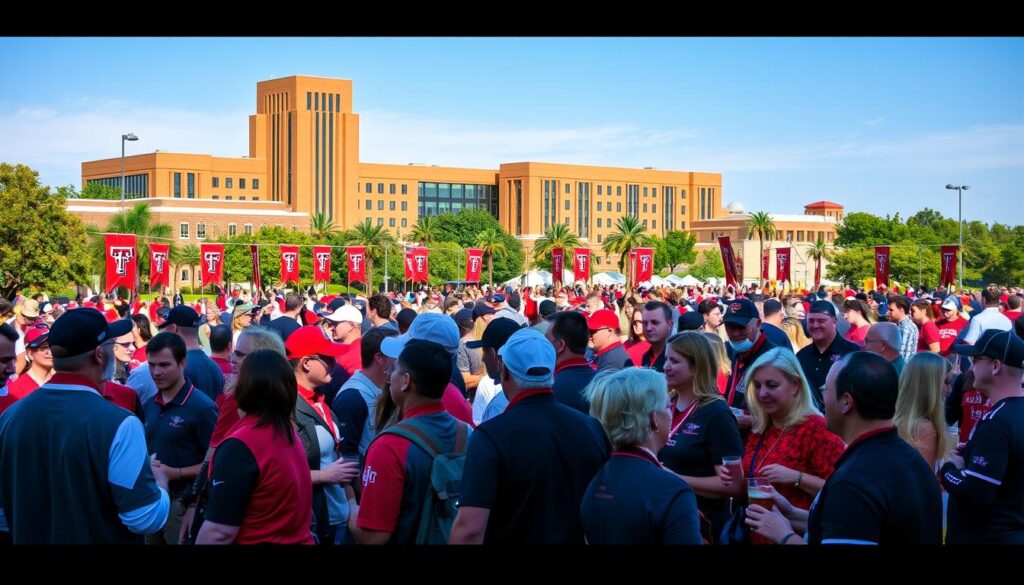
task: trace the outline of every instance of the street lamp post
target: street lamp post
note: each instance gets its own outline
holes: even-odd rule
[[[122,134],[122,153],[121,158],[122,164],[120,186],[120,192],[121,204],[124,205],[125,196],[124,191],[125,169],[125,141],[137,141],[138,137],[132,133]]]
[[[951,190],[958,190],[958,212],[959,234],[958,260],[959,278],[958,292],[962,291],[963,287],[963,234],[962,211],[962,190],[967,190],[971,187],[967,185],[961,185],[947,184],[945,188]]]

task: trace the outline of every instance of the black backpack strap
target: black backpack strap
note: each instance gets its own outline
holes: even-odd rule
[[[441,452],[436,441],[424,429],[414,422],[415,418],[402,421],[383,431],[381,434],[392,434],[400,436],[409,440],[423,450],[433,459],[437,457]]]
[[[461,421],[456,420],[456,434],[453,453],[460,454],[465,452],[468,433],[469,425]]]

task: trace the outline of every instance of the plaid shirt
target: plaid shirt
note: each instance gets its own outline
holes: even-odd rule
[[[917,326],[909,316],[898,323],[898,327],[901,332],[902,340],[900,351],[901,356],[908,362],[917,350],[919,331]]]

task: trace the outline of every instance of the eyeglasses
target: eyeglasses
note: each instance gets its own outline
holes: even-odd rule
[[[313,360],[320,361],[325,367],[329,371],[333,369],[335,365],[336,361],[333,357],[318,355],[320,354],[314,354],[307,357]]]
[[[602,331],[611,331],[611,328],[599,328],[601,329],[591,330],[589,332],[589,336],[592,337],[596,335],[598,333]]]

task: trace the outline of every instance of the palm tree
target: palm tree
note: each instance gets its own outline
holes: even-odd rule
[[[505,256],[507,253],[507,249],[502,239],[502,233],[494,227],[485,230],[479,234],[477,242],[477,247],[482,249],[484,253],[488,258],[489,283],[493,289],[493,259],[494,255]]]
[[[427,247],[438,240],[440,236],[440,223],[435,216],[422,216],[414,225],[408,235],[409,240],[418,242]]]
[[[748,238],[752,235],[756,234],[759,239],[759,282],[764,285],[760,278],[760,259],[763,258],[764,244],[764,239],[772,240],[778,232],[771,215],[766,212],[760,211],[749,214],[747,233]]]
[[[366,293],[372,292],[373,262],[373,252],[382,249],[386,245],[391,244],[394,240],[393,236],[382,226],[375,226],[367,219],[342,234],[341,239],[344,245],[366,246],[365,267],[367,276]]]
[[[190,276],[193,292],[197,281],[195,273],[195,267],[201,264],[201,256],[200,249],[197,245],[191,244],[184,247],[178,259],[178,264],[189,266],[190,270]]]
[[[310,232],[317,241],[322,241],[327,239],[333,234],[337,232],[337,228],[329,217],[325,213],[318,211],[313,214],[310,223]]]
[[[535,266],[540,267],[539,264],[550,257],[552,249],[557,248],[568,249],[576,247],[580,245],[580,241],[577,235],[566,225],[562,223],[554,223],[548,229],[542,237],[535,241],[533,252],[533,261]],[[562,275],[556,275],[559,280],[561,280]]]
[[[148,274],[149,264],[148,244],[154,241],[158,242],[171,239],[172,228],[169,224],[161,223],[152,223],[152,214],[147,203],[137,203],[130,209],[119,212],[110,218],[105,229],[105,233],[131,234],[137,235],[136,250],[137,266],[135,288],[139,291],[139,279],[143,273]],[[101,271],[106,261],[106,252],[104,238],[101,232],[93,229],[88,232],[93,236],[92,255]],[[173,260],[177,255],[178,251],[172,242],[170,242],[169,253]]]
[[[626,263],[633,248],[652,245],[652,237],[646,233],[646,229],[635,216],[622,216],[617,222],[615,231],[606,238],[602,247],[603,251],[607,254],[619,254],[618,270],[627,277],[627,290],[631,290],[633,285],[631,281],[632,276],[626,268]]]
[[[819,238],[808,251],[809,258],[815,260],[817,264],[816,269],[816,274],[820,274],[821,270],[821,263],[822,259],[827,257],[827,248],[825,242]],[[815,288],[820,285],[820,282],[814,282]]]

